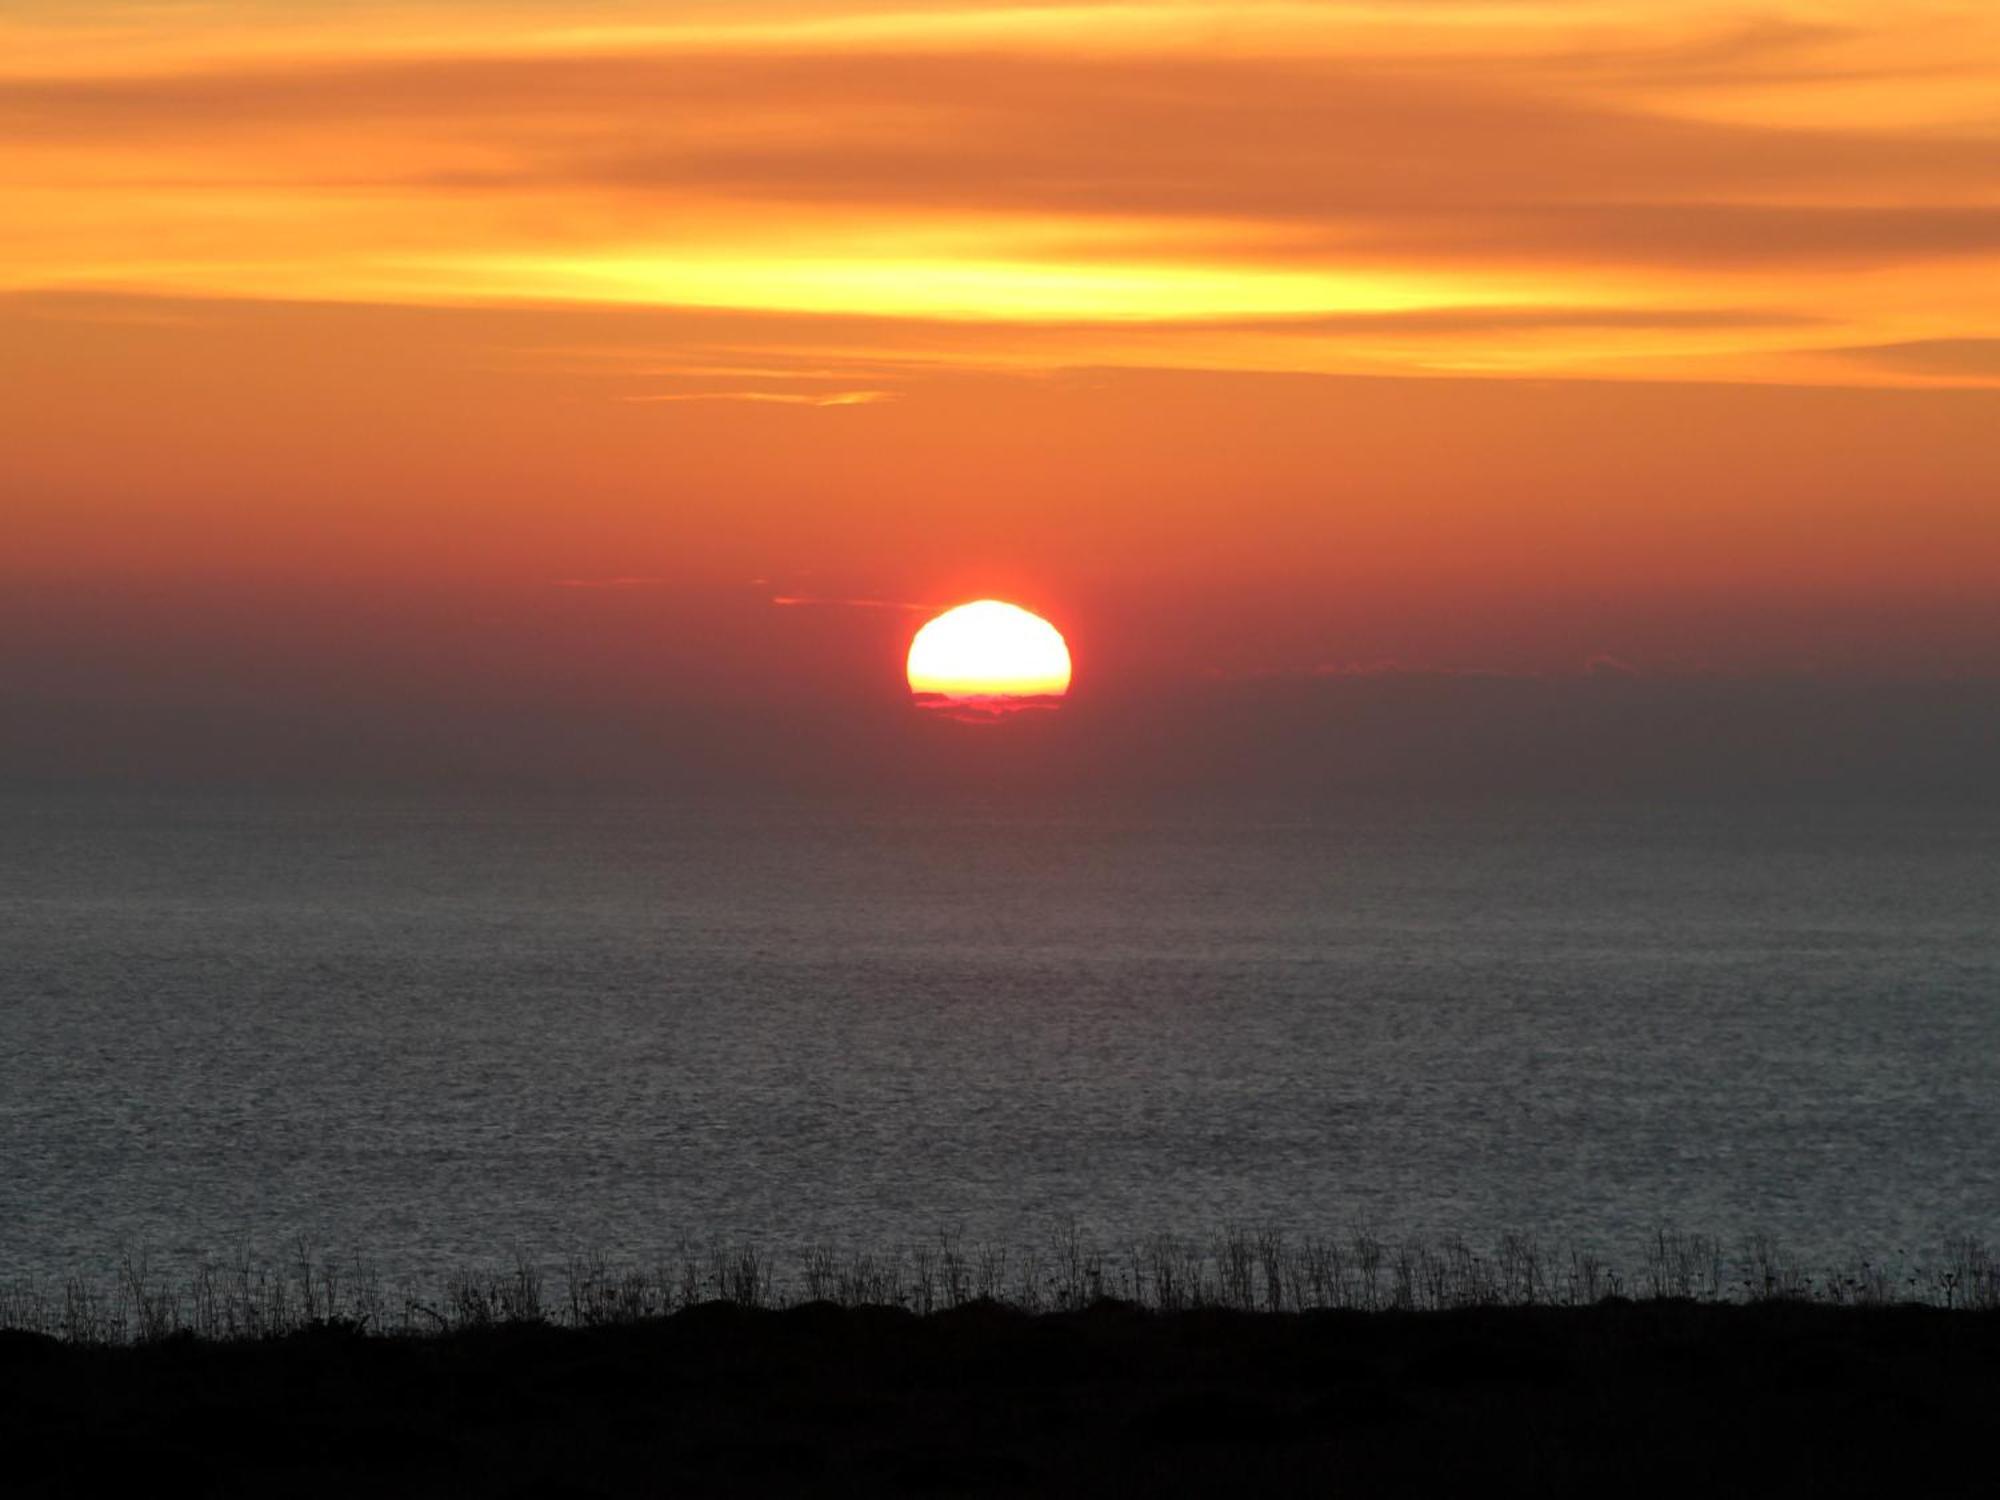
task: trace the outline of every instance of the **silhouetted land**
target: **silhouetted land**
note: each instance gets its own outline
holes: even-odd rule
[[[817,1302],[775,1311],[713,1301],[664,1318],[585,1329],[517,1322],[429,1337],[367,1336],[337,1324],[269,1340],[204,1341],[185,1334],[129,1347],[83,1347],[20,1331],[0,1332],[0,1489],[12,1494],[558,1495],[876,1493],[1087,1495],[1323,1494],[1990,1494],[2000,1405],[2000,1313],[1903,1306],[1846,1308],[1779,1299],[1745,1305],[1613,1299],[1585,1307],[1478,1308],[1439,1312],[1157,1312],[1119,1303],[1034,1315],[985,1301],[930,1315]]]

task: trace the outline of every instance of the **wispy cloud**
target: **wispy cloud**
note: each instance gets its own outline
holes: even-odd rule
[[[2000,337],[1942,338],[1845,348],[1832,352],[1871,366],[1922,375],[2000,382]]]
[[[802,406],[823,408],[865,405],[896,400],[896,393],[882,390],[859,390],[816,394],[792,392],[741,391],[664,393],[620,396],[616,399],[629,404],[665,404],[699,402],[740,402]]]
[[[802,595],[781,595],[772,597],[770,602],[773,606],[787,608],[825,608],[886,610],[900,612],[923,612],[935,607],[914,602],[868,598],[849,598]]]
[[[1440,678],[1482,678],[1509,675],[1489,669],[1406,661],[1393,657],[1359,661],[1322,663],[1307,673],[1277,672],[1258,674],[1263,677],[1280,679],[1304,677],[1317,679],[1362,680],[1408,678],[1417,679]]]
[[[1630,661],[1608,652],[1597,652],[1587,658],[1583,665],[1583,675],[1591,677],[1618,678],[1629,678],[1641,675],[1639,669]]]
[[[951,319],[969,328],[1066,325],[1070,360],[1422,372],[1444,367],[1603,374],[1606,357],[1680,360],[1680,372],[1771,376],[1786,356],[1770,329],[1816,319],[1856,346],[2000,332],[2000,228],[1990,101],[2000,82],[2000,19],[1990,5],[1941,3],[1911,17],[1860,4],[1776,4],[1757,20],[1662,2],[1373,6],[1336,4],[844,5],[621,8],[601,25],[527,7],[500,15],[386,0],[361,15],[328,4],[288,6],[285,25],[231,22],[227,7],[193,7],[168,46],[141,26],[114,27],[89,48],[18,32],[0,57],[0,215],[11,227],[0,286],[105,285],[270,297],[413,303],[580,302]],[[842,407],[893,399],[872,381],[823,394],[764,388],[782,366],[750,347],[726,387],[624,398]],[[1317,319],[1316,341],[1275,356],[1250,322]],[[1894,384],[1913,373],[1892,360],[1853,361],[1854,378]],[[1923,267],[1923,278],[1882,294],[1882,268]]]

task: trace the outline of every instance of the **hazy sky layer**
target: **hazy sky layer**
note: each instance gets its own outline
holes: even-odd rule
[[[1607,660],[1646,676],[1993,677],[2000,668],[2000,12],[1983,0],[1317,4],[652,3],[643,5],[30,3],[0,11],[0,701],[82,705],[101,740],[124,709],[171,717],[173,703],[362,704],[390,719],[428,682],[432,700],[633,714],[659,703],[893,696],[900,649],[924,608],[993,593],[1042,609],[1072,637],[1079,692],[1413,671],[1565,677]],[[37,741],[60,761],[58,714]]]

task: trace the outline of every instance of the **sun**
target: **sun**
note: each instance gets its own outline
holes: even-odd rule
[[[916,632],[907,657],[907,676],[910,690],[922,704],[996,711],[1053,702],[1068,692],[1072,675],[1071,656],[1062,635],[1044,619],[1018,606],[990,599],[959,605],[931,619]]]

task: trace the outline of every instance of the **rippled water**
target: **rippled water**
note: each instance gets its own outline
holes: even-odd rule
[[[300,1231],[403,1275],[579,1244],[644,1256],[683,1233],[889,1245],[945,1227],[992,1239],[1060,1214],[1105,1237],[1250,1219],[1309,1229],[1542,1233],[1626,1245],[1664,1220],[1721,1233],[1771,1231],[1805,1254],[1878,1253],[2000,1225],[2000,823],[1933,810],[1362,807],[1310,816],[1213,808],[1149,815],[947,808],[13,799],[0,812],[0,1276],[98,1267],[123,1244],[167,1253],[285,1244]]]

